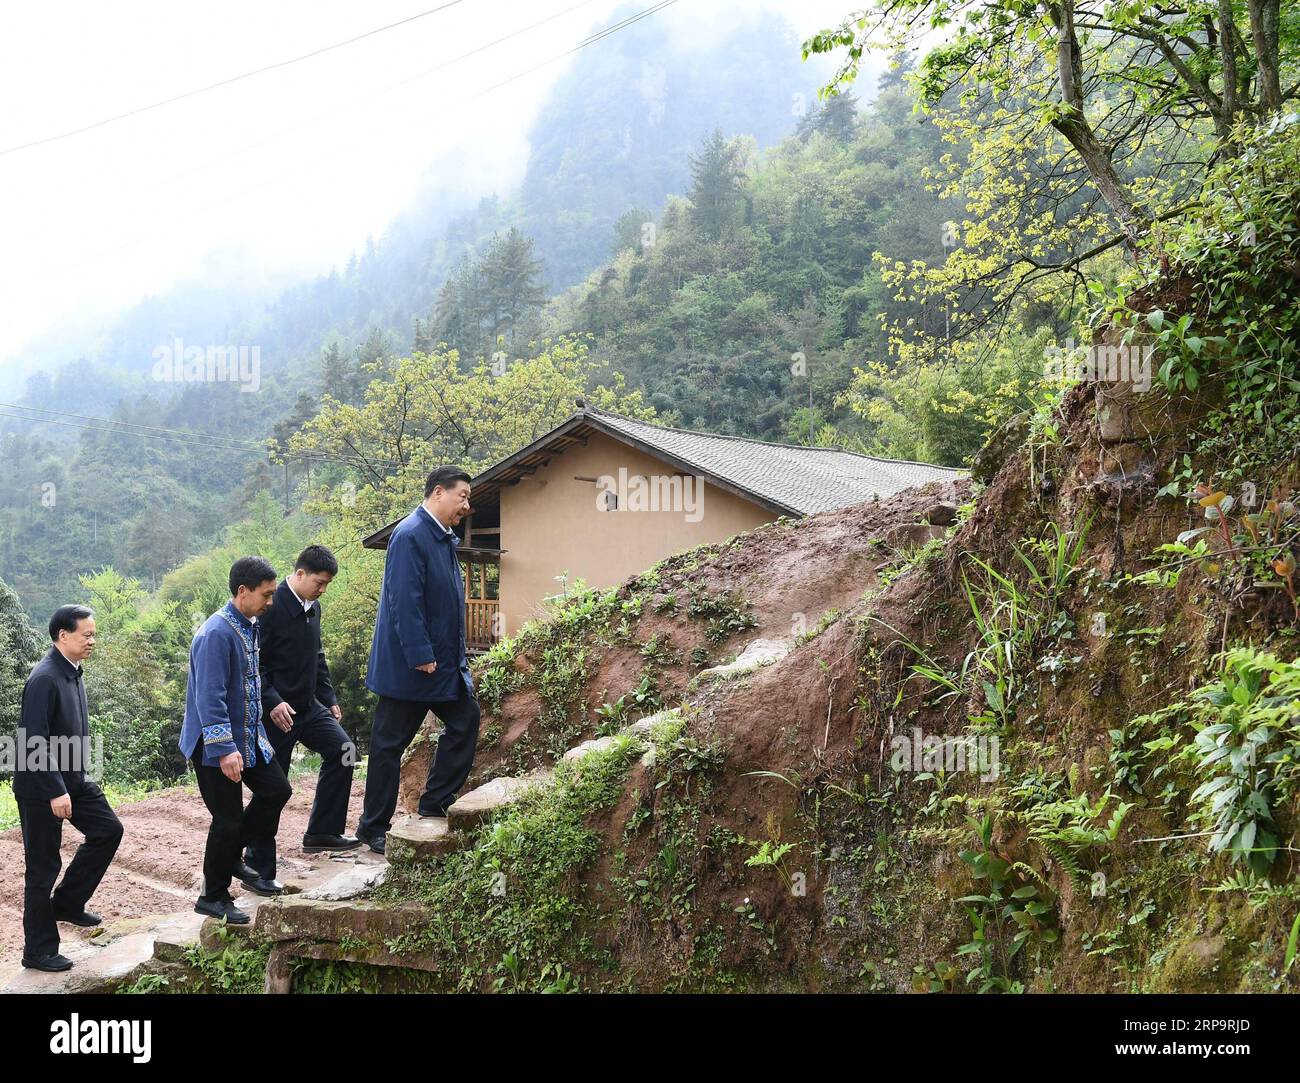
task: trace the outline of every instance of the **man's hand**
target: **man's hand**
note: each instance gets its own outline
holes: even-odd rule
[[[219,762],[220,767],[224,775],[232,781],[237,782],[241,781],[243,765],[242,755],[237,751],[222,757]]]
[[[282,702],[274,707],[270,713],[271,718],[278,728],[287,733],[291,730],[293,723],[293,718],[296,713],[292,707],[286,702]]]
[[[341,721],[342,714],[340,705],[335,704],[330,707],[329,711],[336,721]]]
[[[69,819],[71,815],[72,805],[70,795],[65,793],[59,797],[50,800],[50,804],[51,810],[54,816],[60,819]]]
[[[427,674],[431,674],[435,672],[437,665],[436,661],[416,667],[418,670]]]

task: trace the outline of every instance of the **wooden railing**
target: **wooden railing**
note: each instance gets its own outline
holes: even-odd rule
[[[468,599],[466,603],[466,647],[471,650],[487,650],[496,642],[495,627],[499,604],[498,600],[488,600]]]

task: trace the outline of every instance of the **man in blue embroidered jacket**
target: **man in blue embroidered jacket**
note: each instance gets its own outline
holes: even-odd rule
[[[469,512],[470,478],[459,468],[447,466],[436,468],[426,480],[424,502],[396,527],[390,537],[366,683],[379,697],[373,721],[364,807],[356,835],[374,851],[383,854],[398,796],[400,757],[412,740],[430,710],[444,723],[418,810],[423,817],[443,817],[472,768],[480,715],[466,656],[464,587],[457,555],[458,539],[452,528]]]
[[[261,718],[258,617],[271,605],[278,578],[274,567],[261,557],[244,557],[235,561],[228,576],[232,599],[200,627],[191,644],[185,714],[179,749],[193,764],[202,798],[212,817],[204,856],[202,893],[195,906],[196,912],[246,925],[250,916],[236,906],[229,890],[244,846],[256,839],[275,837],[282,809],[291,795],[290,786],[274,755]],[[247,785],[253,796],[245,809],[241,786]]]

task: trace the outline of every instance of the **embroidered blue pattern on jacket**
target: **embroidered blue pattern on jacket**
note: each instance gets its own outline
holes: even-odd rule
[[[234,742],[233,727],[227,723],[202,727],[204,745]]]
[[[275,757],[261,727],[261,696],[259,663],[260,647],[257,627],[251,624],[246,628],[232,616],[228,606],[219,613],[237,634],[244,649],[245,738],[246,744],[243,753],[246,765],[251,767],[255,763],[254,740],[263,757],[263,762],[269,764]],[[226,729],[226,737],[216,739],[233,740],[233,733],[230,726],[205,727],[204,734],[205,744],[210,743],[207,734],[208,730]]]

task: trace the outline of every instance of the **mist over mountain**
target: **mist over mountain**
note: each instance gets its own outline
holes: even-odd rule
[[[1286,1028],[1256,1026],[1257,1002],[1221,994],[1300,992],[1300,288],[1300,4],[1056,4],[802,0],[293,0],[9,6],[0,51],[0,360],[23,355],[0,374],[0,993],[728,993],[892,993],[922,1043],[935,1029],[914,993],[1090,994],[1070,1053],[1250,1054]],[[240,777],[261,797],[292,774],[277,870],[220,876],[258,908],[247,935],[215,942],[191,912],[208,805],[219,825],[241,784],[184,757],[197,693],[209,754],[257,698],[256,677],[222,672],[200,630],[232,601],[247,615],[271,575],[319,599],[305,610],[283,593],[263,626],[263,697],[303,707],[270,720],[277,758]],[[48,871],[77,841],[45,829],[72,801],[72,828],[104,857],[114,807],[124,829],[89,916],[63,911]],[[69,658],[83,654],[87,746],[42,705],[49,625]],[[434,655],[459,696],[424,721],[369,685]],[[429,564],[401,527],[430,481],[429,514],[462,528]],[[1058,1002],[1012,1042],[1060,1046]],[[356,798],[367,789],[362,821],[322,818]],[[68,640],[52,612],[85,604]],[[56,916],[69,957],[43,955]],[[304,682],[329,662],[314,704]],[[310,618],[309,639],[274,632]]]
[[[778,16],[766,13],[705,42],[691,42],[665,22],[646,19],[578,54],[554,86],[529,134],[529,151],[522,184],[504,188],[491,173],[475,176],[473,159],[461,163],[460,177],[428,176],[419,199],[340,268],[294,285],[263,282],[249,253],[227,254],[212,282],[199,275],[144,300],[74,345],[68,330],[55,330],[33,343],[1,370],[10,384],[37,371],[83,361],[148,378],[155,348],[179,338],[188,343],[257,344],[267,374],[314,371],[318,350],[332,336],[353,347],[378,328],[391,350],[408,348],[413,319],[427,315],[450,270],[466,251],[480,251],[492,234],[513,225],[534,239],[549,291],[557,293],[579,281],[610,255],[611,230],[619,215],[634,207],[656,214],[669,196],[689,186],[688,154],[716,127],[728,135],[751,135],[759,147],[774,144],[792,130],[802,112],[814,104],[824,66],[801,62],[796,32]],[[123,389],[114,378],[97,398],[101,408],[109,408]],[[435,131],[414,138],[437,138]]]
[[[614,223],[628,210],[658,216],[670,196],[690,190],[690,156],[715,129],[768,147],[790,134],[815,101],[826,66],[801,62],[798,35],[777,15],[758,12],[699,37],[668,20],[645,19],[573,55],[529,129],[527,162],[510,178],[488,167],[478,176],[473,156],[457,159],[456,173],[437,166],[421,179],[419,195],[389,226],[342,265],[310,279],[287,283],[259,269],[251,252],[218,253],[179,282],[111,319],[52,329],[0,370],[5,399],[27,407],[27,418],[0,417],[0,445],[11,468],[0,486],[6,510],[0,521],[0,575],[38,613],[76,589],[76,576],[107,564],[154,585],[168,568],[212,544],[215,532],[241,514],[257,491],[271,489],[291,508],[298,476],[271,470],[262,441],[308,419],[325,391],[342,398],[355,391],[355,375],[332,380],[342,358],[354,365],[410,352],[417,320],[431,323],[440,292],[456,267],[513,226],[532,241],[542,290],[551,297],[580,282],[614,254]],[[259,365],[255,395],[251,383],[160,381],[158,367],[174,364],[188,351],[219,350],[246,346]],[[133,425],[135,432],[87,427],[84,417],[107,417]],[[502,159],[489,151],[494,132],[483,132],[485,162]],[[206,434],[207,444],[161,432]],[[437,128],[410,137],[437,140]],[[48,492],[58,492],[57,505],[41,502]]]

